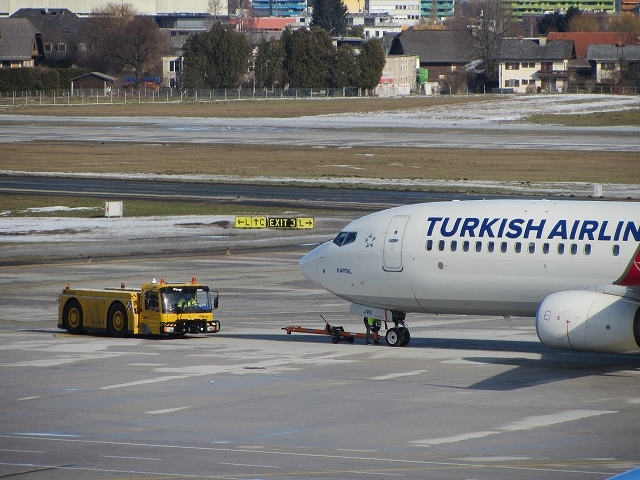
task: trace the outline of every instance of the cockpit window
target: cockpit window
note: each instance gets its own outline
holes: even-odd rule
[[[345,232],[343,231],[338,234],[332,242],[338,246],[343,246],[352,243],[356,240],[357,232]]]

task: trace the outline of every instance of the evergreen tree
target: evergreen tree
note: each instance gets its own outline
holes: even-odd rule
[[[248,70],[248,64],[252,51],[251,45],[245,36],[233,30],[224,27],[219,23],[215,23],[209,32],[202,33],[189,37],[184,47],[184,85],[188,88],[236,88],[240,86]]]
[[[354,49],[349,45],[344,44],[337,48],[332,66],[331,77],[331,87],[335,88],[339,88],[357,85],[359,69],[358,64]]]
[[[284,57],[284,80],[289,83],[291,88],[326,88],[329,83],[330,63],[335,51],[331,39],[325,30],[317,28],[311,30],[301,29],[292,32],[286,30],[281,39],[283,43]]]
[[[333,37],[346,35],[347,29],[346,13],[348,9],[342,0],[315,0],[314,3],[311,25],[312,27],[316,26],[323,29]]]
[[[359,74],[357,86],[366,89],[374,89],[379,83],[383,69],[386,63],[386,58],[384,50],[380,42],[375,39],[371,39],[362,44],[360,48],[360,55],[358,56]]]
[[[255,68],[256,86],[260,88],[272,88],[282,81],[283,65],[283,56],[284,54],[281,40],[273,40],[271,41],[263,40],[258,47]]]

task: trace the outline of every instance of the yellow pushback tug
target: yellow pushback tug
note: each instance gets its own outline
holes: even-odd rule
[[[218,307],[218,291],[210,291],[208,286],[198,284],[195,277],[190,283],[166,283],[162,278],[159,283],[154,280],[150,283],[143,284],[140,290],[126,289],[123,282],[119,288],[93,289],[73,289],[67,284],[59,297],[58,327],[64,329],[73,334],[83,333],[89,330],[109,332],[112,336],[119,337],[138,334],[157,335],[178,335],[204,333],[217,333],[220,329],[220,322],[214,320],[213,310]]]

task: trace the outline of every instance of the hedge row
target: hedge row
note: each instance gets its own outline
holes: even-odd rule
[[[68,89],[70,88],[71,79],[86,73],[86,72],[75,69],[54,69],[37,67],[34,68],[0,69],[0,92],[6,93],[18,91],[30,91]]]

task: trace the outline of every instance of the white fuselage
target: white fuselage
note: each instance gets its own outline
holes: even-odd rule
[[[357,304],[404,312],[513,315],[534,316],[542,299],[555,292],[599,288],[614,285],[632,287],[640,285],[640,271],[636,264],[640,242],[640,204],[631,202],[519,200],[482,200],[428,203],[398,207],[369,215],[348,224],[337,238],[314,249],[300,261],[300,269],[306,277],[338,296]]]

